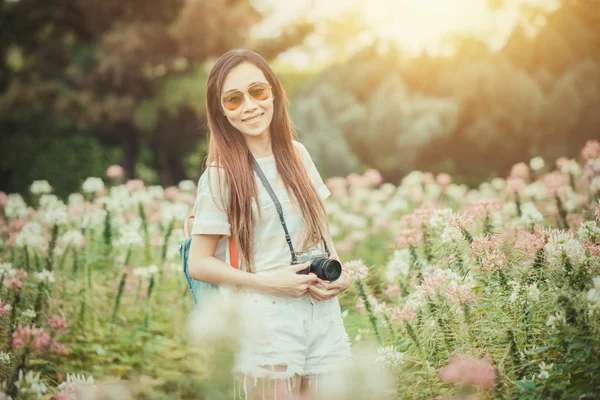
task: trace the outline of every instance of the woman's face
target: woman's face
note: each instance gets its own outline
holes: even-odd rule
[[[249,85],[259,82],[264,83],[268,83],[262,71],[253,64],[245,62],[234,67],[225,78],[221,94],[220,103],[222,111],[232,125],[236,128],[247,138],[256,138],[265,135],[270,136],[269,128],[273,115],[273,95],[263,101],[253,98],[247,91]],[[239,108],[232,110],[223,107],[222,99],[224,95],[233,90],[243,91],[244,99]]]

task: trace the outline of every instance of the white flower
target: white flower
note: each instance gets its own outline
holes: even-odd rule
[[[395,250],[391,260],[388,263],[386,267],[386,278],[388,282],[396,282],[403,277],[407,276],[409,272],[410,258],[410,253],[408,249],[398,249],[400,250]]]
[[[560,311],[550,315],[546,323],[546,326],[554,328],[557,328],[561,326],[566,324],[566,320],[564,314],[564,312]]]
[[[572,233],[555,230],[550,235],[548,242],[545,247],[547,254],[549,264],[558,265],[562,260],[565,254],[574,265],[578,265],[583,259],[585,255],[584,249],[579,241],[573,238]]]
[[[63,225],[68,223],[68,216],[66,206],[65,208],[64,204],[61,206],[56,206],[50,209],[46,210],[41,213],[42,220],[49,224]]]
[[[578,164],[576,160],[569,160],[562,165],[560,169],[561,172],[566,174],[570,174],[576,177],[577,177],[581,174],[582,170],[580,165]]]
[[[86,193],[94,193],[104,189],[104,183],[102,179],[97,177],[88,177],[84,182],[82,186],[82,190]]]
[[[0,351],[0,364],[4,364],[6,365],[10,364],[11,360],[11,358],[10,354],[3,351]]]
[[[535,157],[530,160],[530,168],[535,171],[538,171],[542,169],[545,165],[543,158],[539,157]]]
[[[0,263],[0,276],[2,272],[7,272],[13,269],[12,264],[13,263],[7,262],[3,262],[5,263]]]
[[[435,209],[432,216],[430,217],[429,222],[433,229],[441,229],[445,227],[447,223],[448,218],[452,215],[452,209],[448,208],[442,209]]]
[[[22,312],[21,315],[25,317],[31,318],[35,318],[37,314],[36,313],[33,309],[30,308]]]
[[[581,224],[578,230],[577,234],[580,241],[584,242],[593,243],[600,238],[600,228],[595,221],[586,221]]]
[[[184,180],[180,182],[178,186],[181,191],[186,192],[192,192],[194,191],[196,187],[195,183],[191,180]]]
[[[493,188],[497,191],[500,191],[504,189],[505,185],[505,180],[502,178],[493,178],[490,183]]]
[[[380,347],[376,350],[378,354],[376,358],[376,362],[380,362],[389,367],[394,367],[400,364],[404,363],[404,354],[396,350],[395,346],[388,346],[384,347]]]
[[[527,185],[523,190],[523,197],[527,198],[531,198],[537,201],[545,200],[548,196],[548,190],[546,184],[541,181],[537,181]]]
[[[343,264],[345,268],[350,276],[350,277],[357,281],[364,280],[369,275],[369,270],[362,260],[353,260]]]
[[[510,283],[512,287],[512,291],[510,296],[509,297],[509,302],[514,303],[519,299],[520,285],[520,283],[514,280],[509,282]]]
[[[30,192],[33,194],[41,194],[50,193],[52,190],[52,188],[48,182],[49,181],[43,180],[34,180],[30,187]]]
[[[538,210],[534,204],[530,202],[526,202],[521,205],[521,213],[522,211],[521,220],[522,222],[527,225],[537,224],[543,221],[543,216]]]
[[[158,272],[158,268],[155,264],[147,267],[140,267],[133,269],[133,274],[134,276],[147,277],[154,275]]]
[[[18,380],[15,384],[18,388],[19,395],[26,395],[23,397],[27,397],[27,394],[31,394],[35,396],[39,399],[43,394],[47,392],[47,388],[45,384],[40,381],[40,372],[35,373],[31,370],[27,372],[27,374],[23,375],[23,370],[19,369]]]
[[[535,282],[527,286],[527,299],[532,302],[536,302],[539,301],[540,297],[540,291]]]
[[[76,229],[71,229],[63,234],[61,238],[64,243],[67,244],[73,245],[77,247],[81,247],[85,244],[85,240],[80,230]]]
[[[52,194],[44,194],[40,197],[39,202],[39,204],[40,208],[46,208],[51,209],[57,206],[58,205],[64,204],[56,195]]]
[[[25,224],[19,233],[16,237],[15,242],[17,246],[22,247],[27,246],[34,249],[42,249],[46,245],[46,241],[42,234],[42,227],[39,223],[34,221],[30,221]]]
[[[76,390],[83,388],[90,388],[95,389],[96,385],[94,379],[91,375],[87,378],[83,374],[79,375],[67,373],[66,380],[56,387],[61,393],[74,394]]]
[[[544,362],[542,361],[539,366],[540,368],[540,372],[536,375],[538,379],[544,380],[548,378],[553,367],[553,364],[548,364],[548,365]]]
[[[593,278],[594,287],[588,291],[586,298],[588,302],[595,303],[595,305],[600,306],[600,276],[598,276]]]
[[[35,273],[35,277],[39,282],[43,282],[50,283],[55,282],[54,274],[52,271],[46,270],[45,269],[40,272]]]
[[[445,226],[444,230],[440,236],[440,239],[442,243],[447,245],[454,244],[459,242],[463,239],[463,235],[460,229],[456,227],[450,226]]]
[[[73,193],[68,196],[68,204],[71,205],[77,205],[82,204],[86,201],[85,200],[82,194],[78,193]]]
[[[509,217],[518,215],[517,214],[517,207],[516,203],[512,202],[505,202],[502,206],[502,214]]]
[[[19,218],[23,216],[27,213],[27,206],[25,202],[22,197],[18,194],[9,194],[8,197],[7,202],[5,206],[5,213],[8,218],[11,219]]]
[[[135,229],[132,227],[126,226],[121,229],[120,233],[121,235],[119,239],[118,243],[126,247],[138,247],[143,245],[144,241],[137,229]]]

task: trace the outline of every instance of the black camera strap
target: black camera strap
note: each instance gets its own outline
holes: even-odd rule
[[[292,259],[292,263],[296,263],[297,261],[296,253],[292,244],[291,238],[283,215],[283,211],[280,203],[276,195],[254,156],[252,156],[254,163],[254,168],[258,175],[260,180],[272,199],[277,210],[280,220],[282,226],[285,234],[286,241],[290,249]],[[330,252],[327,246],[325,239],[322,237],[323,242],[325,250],[330,257]]]

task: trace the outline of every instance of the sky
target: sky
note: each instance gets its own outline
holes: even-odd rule
[[[309,0],[252,0],[255,7],[261,11],[269,13],[270,17],[253,29],[253,35],[263,37],[272,35],[287,23],[303,15],[310,19],[317,19],[338,15],[348,9],[358,9],[370,27],[369,35],[357,39],[357,46],[374,36],[392,39],[409,55],[416,55],[425,50],[432,54],[447,54],[451,51],[447,39],[450,34],[473,34],[485,41],[494,49],[501,47],[512,30],[522,19],[522,15],[519,11],[523,4],[532,4],[550,8],[556,7],[559,0],[499,0],[503,5],[500,10],[491,11],[489,5],[492,0],[329,0],[325,1]],[[301,68],[324,61],[332,55],[319,47],[319,41],[309,37],[306,47],[308,51],[297,49],[286,52],[280,57],[283,62]]]

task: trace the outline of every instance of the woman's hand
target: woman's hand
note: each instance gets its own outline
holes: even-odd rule
[[[263,284],[263,290],[260,291],[273,296],[297,298],[303,296],[308,292],[308,288],[315,284],[319,278],[314,273],[304,274],[297,274],[298,271],[304,270],[310,266],[310,262],[307,263],[292,265],[280,272],[273,275],[264,277]]]
[[[352,279],[349,274],[344,270],[341,275],[337,280],[332,282],[324,281],[317,277],[317,282],[323,287],[321,288],[316,285],[309,286],[308,290],[311,297],[316,300],[321,301],[330,299],[345,291],[350,285],[352,281]]]

